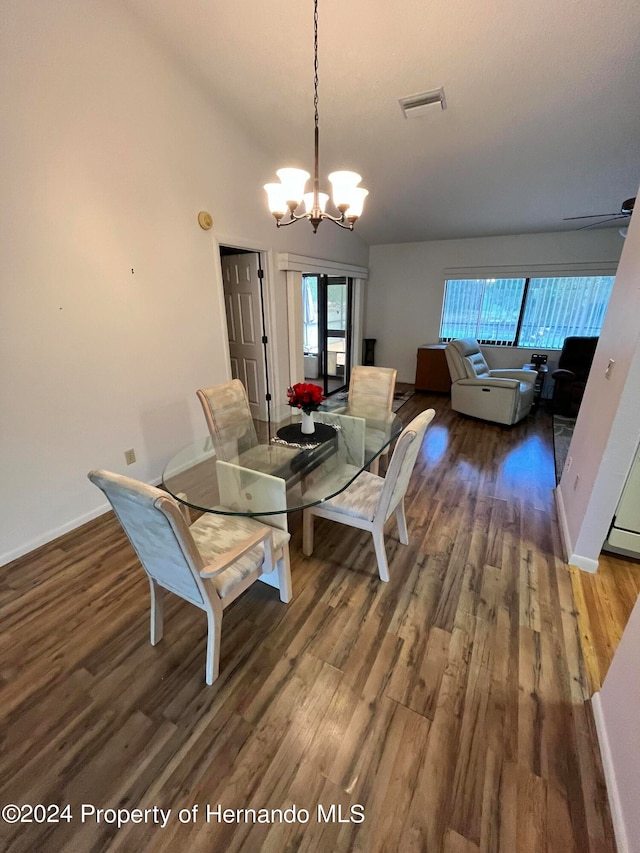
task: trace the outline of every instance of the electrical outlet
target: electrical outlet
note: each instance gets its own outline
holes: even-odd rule
[[[566,472],[569,472],[571,468],[572,464],[572,457],[570,456],[568,456],[566,463]]]
[[[580,480],[580,476],[578,473],[575,478],[573,489],[575,491],[577,488]]]
[[[125,451],[124,453],[126,464],[130,465],[136,462],[135,450],[133,448]]]

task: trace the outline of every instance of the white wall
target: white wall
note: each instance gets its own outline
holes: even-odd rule
[[[267,211],[262,187],[278,166],[218,110],[206,91],[147,35],[119,4],[98,0],[6,0],[0,37],[0,95],[3,127],[0,304],[0,389],[3,397],[0,430],[0,564],[97,514],[104,505],[101,494],[85,479],[91,467],[108,467],[147,481],[157,480],[170,455],[204,428],[194,389],[228,378],[226,333],[215,239],[259,249],[271,248],[366,265],[369,251],[359,237],[328,226],[314,236],[306,222],[278,232]],[[270,280],[277,321],[287,306],[283,273]],[[214,216],[214,232],[202,232],[195,219],[202,208]],[[123,450],[135,447],[138,463],[124,468]]]
[[[552,234],[524,235],[374,246],[370,250],[366,329],[366,337],[377,338],[375,357],[378,365],[397,367],[399,381],[413,382],[415,378],[416,350],[421,344],[437,342],[444,289],[444,269],[489,267],[487,273],[500,267],[519,266],[609,263],[615,268],[624,242],[616,228]],[[491,367],[521,366],[530,360],[530,350],[493,347],[482,347]]]
[[[640,851],[640,754],[640,680],[638,676],[638,661],[640,654],[640,599],[635,605],[616,651],[600,692],[594,696],[593,701],[616,837],[620,853]]]
[[[610,525],[640,438],[640,221],[631,221],[625,242],[611,298],[569,451],[572,461],[570,470],[565,469],[557,492],[569,562],[585,569],[596,570],[598,556]],[[605,373],[610,358],[615,362],[608,380]]]

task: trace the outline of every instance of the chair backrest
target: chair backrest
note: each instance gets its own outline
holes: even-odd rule
[[[490,375],[488,365],[483,355],[477,340],[473,339],[456,339],[448,343],[445,349],[445,355],[451,376],[452,382],[470,378],[484,378]]]
[[[569,370],[576,374],[577,381],[585,381],[589,374],[598,342],[598,337],[590,337],[572,336],[565,339],[557,367],[561,369]]]
[[[199,575],[204,563],[176,501],[159,489],[129,478],[103,470],[89,472],[89,480],[104,492],[148,575],[158,581],[160,585],[193,603],[201,605],[204,599],[202,580]]]
[[[394,394],[397,373],[396,369],[390,368],[356,365],[351,370],[348,398],[348,405],[350,409],[365,409],[369,406],[391,410]]]
[[[258,444],[256,432],[245,388],[240,380],[234,379],[229,382],[196,391],[201,403],[217,457],[226,461],[231,460]]]
[[[389,517],[406,493],[409,483],[426,430],[435,415],[435,409],[427,409],[414,418],[404,429],[398,439],[385,476],[383,488],[375,515],[382,514],[385,521]]]

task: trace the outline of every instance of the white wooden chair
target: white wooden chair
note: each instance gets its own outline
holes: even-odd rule
[[[245,388],[240,380],[234,379],[229,382],[196,391],[201,403],[216,455],[218,459],[243,465],[270,473],[276,473],[298,455],[299,450],[281,445],[267,444],[259,444]]]
[[[228,382],[198,390],[197,394],[202,406],[217,457],[228,461],[258,444],[257,436],[245,388],[240,380],[234,379]]]
[[[247,517],[206,513],[193,524],[188,524],[188,511],[164,491],[129,478],[102,470],[89,472],[88,478],[107,496],[149,579],[151,598],[150,641],[155,646],[163,637],[163,600],[166,589],[205,611],[207,615],[208,631],[206,658],[206,684],[212,684],[219,674],[221,627],[223,610],[262,575],[277,570],[281,601],[288,602],[292,597],[288,544],[289,533]]]
[[[351,370],[348,398],[349,413],[355,415],[360,413],[364,416],[370,416],[372,412],[378,413],[384,410],[391,414],[397,374],[396,369],[390,368],[356,365]],[[378,473],[380,457],[387,455],[389,451],[387,447],[370,465],[369,469],[374,475]],[[365,446],[372,447],[378,437],[374,436],[369,428],[369,441],[365,440]]]
[[[313,552],[314,518],[320,517],[372,532],[380,579],[384,581],[390,580],[384,538],[384,524],[395,511],[400,542],[405,545],[409,543],[404,506],[404,498],[425,432],[436,411],[428,409],[417,416],[403,431],[397,441],[385,478],[366,471],[357,475],[357,468],[353,468],[355,479],[347,488],[330,499],[303,511],[303,553],[309,557]],[[305,500],[313,500],[313,491],[305,493]]]

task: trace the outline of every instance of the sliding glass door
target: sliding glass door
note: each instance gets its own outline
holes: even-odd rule
[[[304,274],[303,279],[303,310],[305,359],[305,379],[321,386],[326,396],[347,389],[350,367],[352,296],[352,280],[346,277]]]

